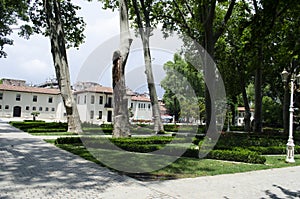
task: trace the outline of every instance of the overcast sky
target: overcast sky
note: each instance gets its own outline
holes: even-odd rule
[[[73,0],[72,2],[82,7],[78,14],[83,17],[86,23],[85,36],[86,36],[85,43],[80,46],[79,50],[75,49],[68,49],[68,59],[70,68],[71,81],[73,85],[77,81],[90,81],[99,83],[105,86],[111,86],[111,59],[113,51],[117,49],[119,44],[118,40],[119,28],[119,16],[117,10],[113,12],[109,10],[103,10],[101,5],[98,1],[89,2],[81,0]],[[47,79],[55,77],[54,67],[53,65],[49,39],[39,35],[34,35],[28,40],[18,37],[17,34],[13,34],[14,46],[5,46],[4,49],[7,53],[9,57],[0,59],[1,71],[0,78],[5,78],[22,79],[31,84],[39,84],[45,82]],[[170,41],[166,43],[160,38],[151,42],[154,46],[152,52],[153,68],[156,79],[156,84],[159,84],[160,80],[164,77],[164,73],[162,67],[166,61],[172,60],[174,52],[179,51],[178,42]],[[129,79],[128,86],[134,90],[142,90],[141,88],[146,86],[146,79],[143,73],[144,69],[141,43],[137,39],[132,47],[133,52],[130,55],[128,66],[128,75]]]

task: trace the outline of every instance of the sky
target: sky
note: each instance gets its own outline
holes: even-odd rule
[[[77,49],[67,49],[67,51],[72,85],[78,81],[87,81],[96,82],[105,86],[111,86],[111,58],[114,50],[118,49],[119,43],[119,15],[116,9],[114,13],[110,10],[103,10],[101,3],[96,1],[90,2],[79,0],[73,0],[72,2],[78,5],[82,8],[77,14],[83,17],[87,25],[84,33],[86,37],[84,43]],[[1,69],[0,78],[25,79],[27,83],[36,85],[42,83],[51,78],[55,78],[55,74],[50,47],[50,40],[41,35],[34,35],[28,40],[18,37],[15,33],[10,36],[14,41],[14,46],[5,46],[4,49],[8,56],[7,58],[1,58],[0,63]],[[162,40],[161,34],[157,33],[158,37],[153,36],[151,40],[153,68],[155,80],[155,84],[159,85],[160,80],[164,78],[165,74],[163,70],[163,64],[173,58],[174,53],[178,51],[181,44],[178,40]],[[131,51],[127,66],[126,79],[129,88],[141,92],[146,90],[146,78],[144,74],[144,69],[142,49],[142,45],[139,38],[135,38],[131,48]]]

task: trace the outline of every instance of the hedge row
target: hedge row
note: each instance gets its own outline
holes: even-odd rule
[[[46,132],[44,133],[51,132],[66,132],[66,129],[64,128],[54,128],[56,129],[49,128],[51,129],[47,128],[31,128],[33,129],[28,129],[27,132],[30,133],[39,133]]]
[[[40,128],[45,129],[65,129],[66,132],[68,127],[67,124],[68,123],[63,123],[49,122],[51,123],[45,122],[35,122],[31,121],[33,122],[11,122],[10,124],[15,127],[21,129],[19,130],[26,131],[26,132],[30,129],[36,129]]]
[[[156,138],[154,137],[149,138],[113,138],[109,140],[116,145],[124,150],[133,152],[146,153],[152,152],[163,148],[167,143],[171,141],[170,138],[162,137]],[[267,160],[264,157],[255,152],[248,150],[241,149],[235,150],[214,150],[209,152],[206,158],[224,160],[243,162],[249,163],[262,164]],[[171,155],[176,155],[185,150],[185,151],[181,156],[186,157],[198,158],[199,154],[199,150],[190,148],[186,150],[181,146],[172,145],[172,146],[165,147],[163,151],[160,151],[160,154]],[[88,138],[83,138],[85,144],[91,147],[101,148],[106,149],[114,149],[114,146],[109,143],[103,139]],[[67,137],[65,138],[59,138],[54,142],[57,144],[81,144],[82,142],[79,137]]]
[[[259,164],[264,164],[266,160],[266,158],[262,156],[255,152],[247,150],[238,150],[240,151],[232,150],[213,150],[208,154],[207,158],[222,160],[234,161],[241,162]]]

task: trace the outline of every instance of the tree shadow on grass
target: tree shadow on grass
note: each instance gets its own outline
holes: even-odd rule
[[[265,192],[268,197],[268,198],[275,199],[291,199],[300,198],[300,190],[294,191],[292,191],[288,189],[278,185],[275,185],[274,183],[273,187],[280,189],[284,195],[284,198],[280,197],[276,194],[271,192],[270,190],[266,190]],[[265,197],[264,197],[261,199],[265,199]]]

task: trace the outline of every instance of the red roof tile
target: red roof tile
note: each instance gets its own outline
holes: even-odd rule
[[[95,86],[88,88],[84,90],[76,91],[75,93],[89,92],[102,93],[106,93],[111,94],[113,93],[113,89],[109,87],[105,87],[100,85],[96,85],[98,86]]]
[[[150,98],[147,97],[142,95],[138,95],[136,96],[132,96],[131,99],[133,101],[138,101],[151,102]]]
[[[11,91],[22,92],[33,93],[48,94],[52,94],[56,95],[60,94],[60,90],[58,89],[42,88],[26,86],[17,86],[1,84],[0,87],[0,91]]]

